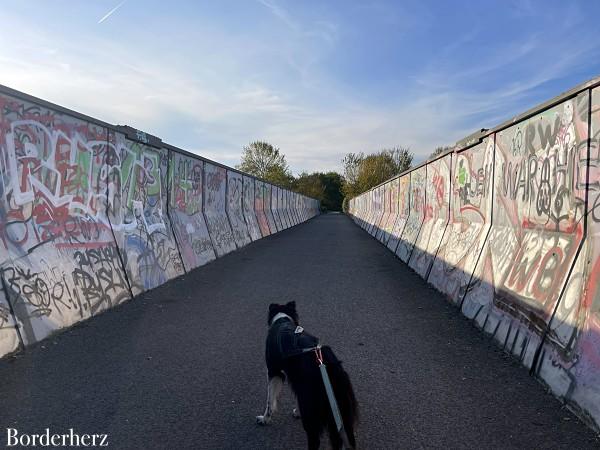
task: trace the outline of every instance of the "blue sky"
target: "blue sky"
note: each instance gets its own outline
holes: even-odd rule
[[[281,148],[295,174],[303,170],[340,170],[342,157],[346,152],[369,151],[397,145],[409,146],[419,163],[437,146],[451,144],[480,128],[495,125],[590,78],[600,75],[600,41],[596,34],[600,5],[598,1],[373,1],[289,1],[273,0],[221,1],[143,1],[139,0],[55,1],[32,1],[3,3],[0,26],[3,31],[0,46],[0,83],[113,123],[127,124],[161,137],[164,141],[230,165],[238,164],[243,145],[255,139],[266,140]]]

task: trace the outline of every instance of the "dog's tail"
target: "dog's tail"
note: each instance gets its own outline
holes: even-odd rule
[[[323,358],[326,365],[328,374],[330,378],[336,400],[341,413],[344,426],[350,445],[354,448],[356,447],[354,431],[358,422],[358,406],[351,382],[349,376],[343,368],[340,359],[339,361],[329,346],[322,346],[322,352]]]

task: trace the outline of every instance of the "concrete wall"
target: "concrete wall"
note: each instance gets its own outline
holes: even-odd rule
[[[291,225],[289,219],[287,208],[287,197],[286,193],[284,189],[278,189],[278,197],[279,213],[282,224],[283,229],[288,229]]]
[[[256,180],[255,185],[255,209],[256,215],[261,233],[263,237],[269,236],[271,234],[264,208],[264,184],[262,181]]]
[[[210,236],[217,256],[222,256],[236,249],[236,245],[231,226],[228,219],[226,211],[227,171],[225,168],[208,163],[204,163],[204,207],[203,211],[205,216]]]
[[[424,219],[409,261],[409,266],[423,277],[427,278],[439,248],[449,220],[450,207],[449,207],[451,167],[452,154],[448,154],[444,157],[436,160],[427,165],[425,197]]]
[[[227,171],[227,215],[232,229],[234,240],[238,248],[243,247],[251,242],[248,227],[244,218],[242,201],[243,193],[243,177],[240,173],[232,171]]]
[[[476,265],[491,225],[493,164],[494,139],[488,137],[482,143],[456,153],[453,157],[453,162],[450,205],[451,203],[450,222],[434,263],[429,279],[430,283],[456,303],[462,302],[471,278],[474,274]],[[481,269],[476,275],[476,279],[481,279]]]
[[[227,253],[262,237],[257,217],[266,218],[255,201],[254,183],[260,186],[261,203],[263,182],[163,143],[159,138],[129,128],[112,125],[0,86],[0,356],[15,352],[77,322],[90,318],[135,296]],[[318,202],[304,198],[295,208],[305,208],[304,220],[318,214]]]
[[[382,185],[387,186],[397,180],[400,185],[397,208],[402,212],[402,182],[409,183],[410,197],[408,218],[402,221],[400,213],[387,245],[393,252],[396,236],[400,236],[395,250],[398,256],[461,309],[462,313],[523,364],[596,430],[600,421],[600,249],[600,169],[600,80],[592,80],[494,129],[466,139],[452,151]],[[357,223],[373,234],[380,224],[376,219],[378,187],[350,201],[349,210]]]
[[[287,192],[288,198],[288,202],[287,209],[288,207],[288,212],[292,226],[297,224],[301,221],[299,217],[298,207],[299,203],[299,198],[298,194],[291,192]]]
[[[53,332],[90,317],[131,297],[107,213],[107,199],[117,210],[113,215],[116,230],[122,230],[128,226],[124,221],[121,200],[126,187],[122,185],[107,184],[107,155],[118,159],[120,150],[127,154],[126,148],[117,147],[115,134],[105,127],[57,112],[36,104],[0,94],[0,187],[1,191],[0,208],[1,237],[0,254],[3,294],[0,304],[1,319],[0,354],[10,353],[23,344],[28,345],[44,338]],[[121,137],[119,146],[125,145]]]
[[[280,190],[277,186],[273,186],[271,192],[271,208],[275,223],[278,231],[282,231],[284,229],[283,222],[281,218],[280,201],[280,195],[279,190]]]
[[[387,245],[392,233],[394,225],[398,217],[398,205],[399,181],[397,178],[385,184],[387,195],[386,204],[387,212],[385,216],[382,220],[381,229],[381,233],[378,239],[385,245]]]
[[[115,159],[107,162],[108,189],[109,195],[108,201],[109,215],[117,244],[121,252],[129,281],[134,295],[153,288],[184,273],[184,269],[167,212],[167,195],[168,151],[127,139],[122,133],[115,133]]]
[[[425,190],[427,166],[423,166],[409,173],[410,192],[409,207],[410,211],[397,247],[396,253],[402,261],[408,262],[411,256],[417,239],[425,218],[426,210],[426,194]]]
[[[268,224],[271,234],[273,234],[279,231],[274,218],[271,205],[272,201],[272,190],[273,186],[268,183],[264,183],[263,188],[263,192],[264,198],[263,202],[264,208],[264,212],[267,219]]]
[[[257,214],[255,211],[255,183],[254,178],[243,175],[243,208],[244,218],[247,225],[248,231],[253,242],[262,238],[262,236],[257,218]]]
[[[203,185],[204,162],[172,150],[171,155],[170,175],[171,185],[169,195],[170,200],[169,207],[169,214],[178,246],[185,269],[188,271],[214,260],[216,256],[202,210]]]

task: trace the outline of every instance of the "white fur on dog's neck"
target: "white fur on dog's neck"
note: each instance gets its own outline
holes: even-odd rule
[[[273,318],[270,323],[270,327],[274,322],[281,318],[286,317],[292,321],[293,322],[294,322],[292,318],[288,315],[284,313],[280,312],[281,313],[277,313]]]

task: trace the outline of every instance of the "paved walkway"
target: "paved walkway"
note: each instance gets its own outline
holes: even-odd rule
[[[5,427],[16,427],[20,432],[39,433],[50,427],[51,432],[109,433],[110,448],[153,449],[304,449],[306,440],[300,422],[292,418],[293,396],[285,390],[281,411],[270,427],[256,427],[254,417],[264,409],[266,374],[263,357],[268,303],[296,300],[302,325],[334,348],[352,378],[360,406],[361,420],[357,435],[361,449],[455,448],[591,448],[600,445],[595,436],[510,357],[505,356],[446,301],[381,245],[343,215],[330,214],[253,244],[182,277],[37,346],[16,357],[0,361],[0,442],[6,443]]]

